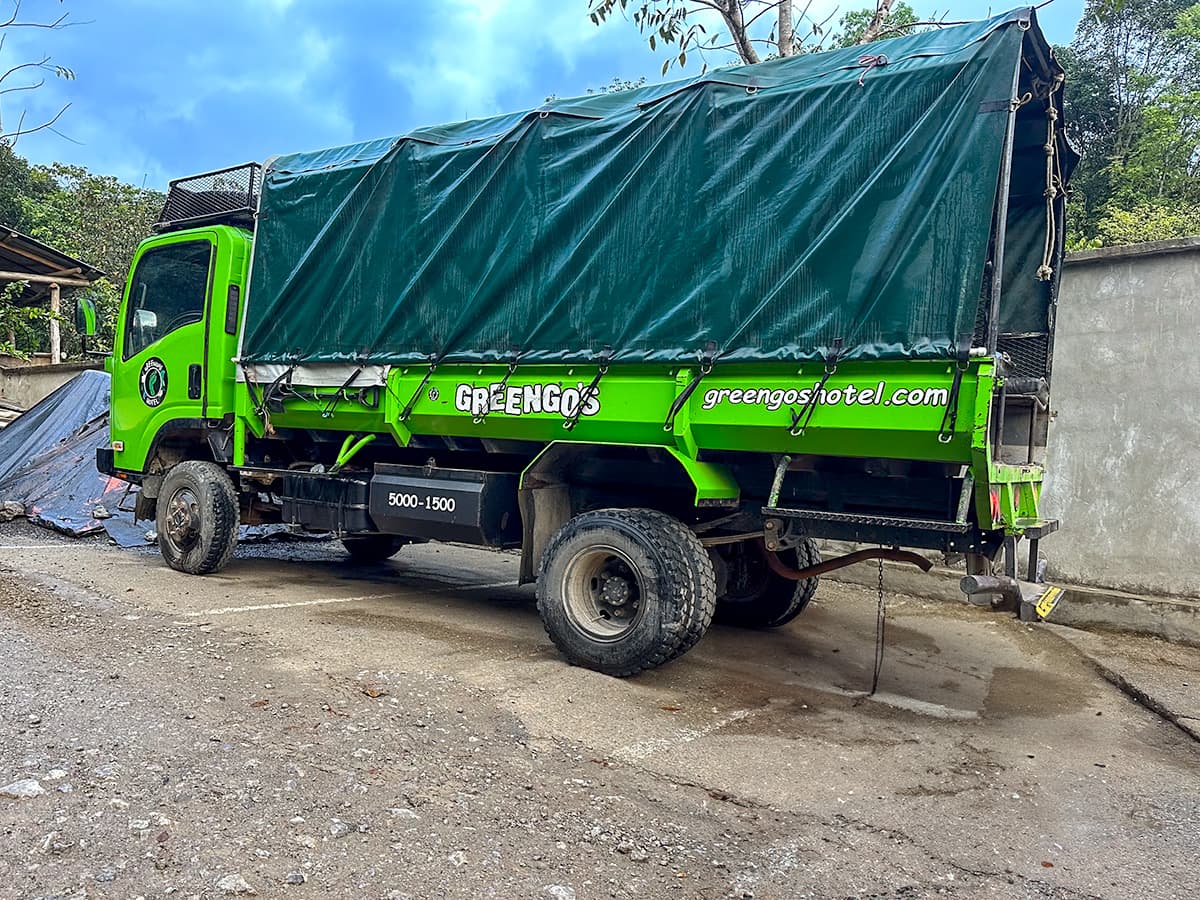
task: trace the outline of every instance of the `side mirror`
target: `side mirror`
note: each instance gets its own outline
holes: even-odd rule
[[[89,298],[83,297],[76,301],[74,321],[76,329],[81,336],[88,337],[95,336],[97,332],[97,314],[94,302]]]
[[[134,328],[141,330],[154,330],[157,326],[157,317],[156,313],[150,310],[142,309],[136,309],[133,313],[132,324]]]

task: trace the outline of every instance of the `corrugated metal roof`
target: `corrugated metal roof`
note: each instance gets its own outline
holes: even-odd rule
[[[65,277],[94,281],[108,274],[101,270],[7,226],[0,225],[0,271],[47,276],[61,275]],[[49,289],[47,284],[29,284],[16,301],[23,305],[29,305],[43,298]]]

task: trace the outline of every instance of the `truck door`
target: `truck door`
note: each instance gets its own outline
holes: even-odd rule
[[[115,464],[118,468],[141,471],[153,438],[165,422],[181,418],[200,419],[205,413],[207,324],[216,254],[215,234],[194,232],[172,235],[142,245],[129,278],[126,300],[114,343],[111,394],[111,421]]]

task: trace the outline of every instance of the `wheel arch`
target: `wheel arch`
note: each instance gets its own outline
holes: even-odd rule
[[[740,499],[740,487],[727,467],[691,458],[672,447],[557,441],[546,446],[522,472],[518,497],[523,526],[522,555],[520,578],[523,584],[535,579],[538,563],[553,534],[570,518],[589,509],[607,506],[651,507],[684,518],[698,507],[736,507]]]
[[[189,418],[167,420],[159,428],[150,442],[139,480],[140,486],[135,503],[135,520],[153,520],[156,515],[157,501],[165,475],[174,466],[189,459],[224,464],[231,461],[224,448],[231,448],[233,442],[219,440],[226,432],[212,428],[206,421]]]

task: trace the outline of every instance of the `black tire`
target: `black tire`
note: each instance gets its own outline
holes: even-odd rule
[[[214,573],[224,568],[233,555],[237,542],[239,522],[239,506],[238,497],[229,475],[216,463],[201,461],[184,461],[170,469],[164,479],[157,502],[156,523],[158,542],[163,557],[169,566],[179,571],[199,575]]]
[[[718,598],[716,618],[719,623],[750,628],[774,628],[787,624],[807,608],[816,591],[819,579],[815,577],[796,582],[778,575],[768,567],[763,550],[749,541],[719,546],[718,551],[727,573],[725,592]],[[815,540],[805,539],[795,548],[780,552],[781,559],[792,568],[804,568],[822,562]]]
[[[659,511],[607,509],[583,513],[570,520],[554,535],[541,559],[537,583],[537,605],[549,637],[570,663],[619,677],[630,676],[673,660],[694,646],[710,626],[715,608],[715,582],[712,563],[696,535],[680,521]]]
[[[362,564],[369,564],[382,562],[390,558],[409,542],[406,538],[391,535],[381,534],[371,534],[359,536],[347,537],[342,539],[343,546],[354,562]]]

